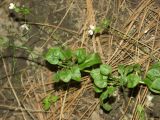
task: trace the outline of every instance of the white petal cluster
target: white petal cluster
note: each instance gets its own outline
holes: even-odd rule
[[[90,25],[89,28],[88,33],[91,37],[94,33],[95,27],[94,25]]]
[[[92,36],[94,34],[93,30],[88,30],[88,34]]]
[[[10,3],[9,6],[9,8],[10,10],[15,9],[15,4],[14,3]]]
[[[28,32],[29,28],[27,24],[24,24],[19,27],[23,30],[26,29]]]

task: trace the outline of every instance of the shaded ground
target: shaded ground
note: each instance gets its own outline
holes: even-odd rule
[[[4,0],[0,2],[0,39],[6,42],[1,46],[0,73],[0,118],[4,120],[56,120],[60,119],[67,120],[117,120],[122,118],[124,120],[139,120],[133,108],[138,104],[144,105],[146,119],[160,120],[160,109],[159,96],[155,94],[151,104],[147,102],[147,94],[151,94],[144,86],[139,90],[137,95],[132,98],[130,95],[125,98],[123,92],[118,91],[118,93],[113,102],[113,110],[108,113],[105,112],[100,108],[98,99],[93,91],[91,81],[89,77],[83,78],[82,86],[78,85],[63,86],[71,89],[64,90],[60,85],[58,90],[55,89],[52,79],[52,71],[48,69],[46,64],[42,57],[43,53],[49,48],[53,46],[67,46],[73,49],[80,47],[85,47],[88,51],[97,52],[101,55],[102,61],[109,64],[116,68],[119,63],[127,64],[138,63],[142,65],[144,70],[147,70],[151,63],[160,59],[159,40],[159,20],[160,4],[158,0],[130,0],[126,1],[120,0],[85,0],[74,1],[68,0],[44,0],[19,1],[14,1],[18,5],[23,5],[29,7],[32,13],[26,16],[18,14],[13,11],[8,9],[9,3],[13,1],[9,0]],[[108,32],[101,35],[96,38],[92,38],[88,36],[88,25],[98,23],[105,18],[109,18],[111,21],[111,28]],[[55,104],[51,108],[48,112],[43,111],[42,100],[49,94],[57,95],[60,96],[60,100]],[[29,26],[29,31],[25,30],[22,30],[20,26],[25,23]],[[124,92],[128,93],[128,88]],[[131,99],[130,104],[128,101]]]

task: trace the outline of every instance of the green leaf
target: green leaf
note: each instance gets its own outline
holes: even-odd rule
[[[56,102],[58,101],[59,97],[57,96],[51,96],[50,99],[50,101],[55,103]]]
[[[118,68],[118,72],[121,76],[124,75],[125,70],[125,66],[123,65],[119,65]]]
[[[139,116],[139,120],[146,120],[145,115],[144,107],[140,104],[138,104],[137,109],[136,109]]]
[[[133,88],[140,82],[138,81],[142,81],[141,80],[140,76],[139,76],[135,74],[131,74],[127,76],[128,81],[126,82],[128,82],[127,85],[128,88]]]
[[[109,86],[107,90],[108,92],[109,97],[110,96],[115,92],[116,88],[112,86],[110,86],[110,88]]]
[[[132,73],[134,69],[134,65],[130,65],[126,66],[123,65],[119,65],[118,68],[118,72],[119,72],[121,76],[126,76],[131,73]],[[139,67],[137,66],[135,66],[135,69],[136,70],[138,69],[136,67]]]
[[[107,19],[104,19],[102,22],[101,26],[106,29],[107,28],[109,27],[110,23],[111,22]]]
[[[100,96],[100,103],[103,108],[107,111],[110,111],[112,109],[111,105],[107,104],[109,103],[104,103],[105,98],[106,99],[113,94],[116,89],[115,87],[111,86],[109,87],[108,87],[106,91],[103,92]]]
[[[61,48],[57,47],[59,48],[55,48],[54,54],[56,58],[57,57],[61,60],[65,60],[66,58],[64,54],[64,52]]]
[[[149,86],[150,90],[156,93],[160,93],[160,78],[156,78],[158,79],[155,79],[151,85]]]
[[[50,97],[49,96],[47,97],[43,100],[43,107],[45,111],[49,110],[49,109],[51,105],[50,101]]]
[[[101,66],[100,64],[100,70],[101,74],[106,75],[110,74],[112,71],[112,67],[106,64],[102,64]]]
[[[44,57],[46,61],[47,60],[50,64],[58,64],[59,63],[59,59],[64,60],[65,59],[65,55],[64,57],[62,49],[58,47],[53,47],[55,48],[50,48],[47,53],[46,53]]]
[[[160,93],[160,86],[159,88],[160,84],[160,62],[153,64],[151,68],[147,73],[146,78],[144,80],[145,84],[148,86],[151,91],[156,93]]]
[[[125,69],[124,75],[127,75],[133,72],[133,70],[134,70],[132,65],[128,65],[130,66],[126,66]]]
[[[139,64],[135,64],[134,66],[133,64],[133,68],[135,72],[140,73],[140,65]]]
[[[111,86],[109,87],[108,87],[106,91],[105,91],[100,95],[100,99],[101,101],[105,100],[105,99],[113,94],[116,89],[115,87]]]
[[[108,90],[104,91],[100,96],[100,101],[101,105],[103,105],[103,101],[109,97]]]
[[[90,74],[93,79],[94,79],[94,83],[97,87],[102,88],[108,87],[107,86],[107,80],[103,79],[103,75],[100,73],[100,69],[95,69],[91,71]]]
[[[143,110],[144,112],[144,109],[142,105],[140,104],[138,104],[137,109],[137,111],[141,113]]]
[[[103,88],[107,87],[107,81],[102,79],[103,78],[99,79],[98,80],[98,76],[97,79],[94,79],[94,83],[97,87],[102,88]]]
[[[76,81],[80,82],[81,78],[81,75],[79,67],[77,65],[72,67],[71,66],[71,71],[72,77],[71,78]]]
[[[94,34],[100,33],[104,30],[100,27],[96,27],[94,31],[96,33]]]
[[[99,88],[98,87],[94,85],[94,87],[93,87],[95,92],[98,93],[104,92],[103,91],[103,89]]]
[[[157,70],[157,67],[160,71],[160,61],[158,61],[158,62],[153,64],[151,68],[151,69],[155,69],[156,68]]]
[[[122,86],[126,85],[127,81],[127,76],[124,76],[124,75],[120,77],[120,83]]]
[[[87,56],[86,50],[84,48],[80,48],[75,51],[75,55],[77,59],[79,64],[80,64],[85,61],[85,60]]]
[[[115,87],[111,86],[109,87],[108,87],[106,91],[104,91],[100,96],[100,100],[102,104],[104,100],[113,94],[116,89]]]
[[[47,56],[45,56],[45,59],[51,64],[58,64],[59,63],[59,59],[58,58],[51,55],[50,56],[48,52]]]
[[[53,77],[53,81],[58,82],[60,81],[59,72],[58,72],[54,74]]]
[[[43,101],[43,107],[45,111],[49,110],[49,109],[51,105],[51,103],[58,102],[56,101],[60,98],[57,96],[52,96],[50,95],[46,97]]]
[[[152,82],[153,81],[148,78],[146,78],[143,80],[144,82],[148,87],[151,86]]]
[[[67,82],[69,82],[71,79],[72,75],[71,70],[62,70],[60,71],[59,72],[59,77],[62,81]]]
[[[16,6],[14,10],[15,10],[15,12],[24,14],[25,15],[29,14],[30,12],[29,8],[25,7],[18,7]]]
[[[65,55],[65,60],[68,60],[72,58],[72,53],[71,49],[66,49],[63,51],[64,57]]]
[[[21,13],[25,15],[29,14],[30,12],[29,8],[25,7],[22,7],[21,9]]]
[[[112,110],[112,106],[107,103],[106,103],[102,105],[103,109],[105,109],[107,111],[111,111]]]
[[[147,78],[151,79],[153,81],[155,79],[160,77],[160,70],[156,69],[158,68],[152,68],[154,69],[150,69],[147,73]]]
[[[86,59],[83,63],[79,65],[80,69],[81,70],[86,69],[84,68],[90,67],[97,64],[101,63],[101,59],[99,55],[97,54],[99,53],[95,53],[88,55]]]
[[[21,10],[19,7],[15,7],[14,11],[15,9],[15,12],[19,13]]]
[[[107,81],[108,80],[108,76],[102,75],[102,79]]]

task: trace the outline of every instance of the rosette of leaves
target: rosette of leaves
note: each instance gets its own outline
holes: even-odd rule
[[[145,83],[151,91],[156,93],[160,93],[160,62],[156,62],[158,63],[153,64],[151,68],[149,70],[146,75],[146,78],[144,80]]]
[[[127,86],[129,88],[133,88],[137,86],[141,81],[141,78],[139,74],[140,74],[140,65],[138,64],[134,64],[136,65],[127,65],[129,66],[119,65],[118,67],[118,71],[120,75],[119,81],[120,79],[120,85],[123,86]]]
[[[51,47],[45,55],[44,58],[51,64],[60,66],[60,68],[54,76],[53,79],[56,81],[54,82],[59,82],[60,80],[67,83],[68,82],[71,80],[74,80],[80,82],[81,78],[81,71],[82,71],[87,68],[93,66],[97,64],[100,64],[101,62],[100,56],[96,53],[87,53],[85,49],[84,48],[80,48],[74,51],[73,51],[69,49],[63,49],[60,47],[53,47],[52,49]]]

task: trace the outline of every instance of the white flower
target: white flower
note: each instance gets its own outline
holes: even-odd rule
[[[15,4],[14,3],[10,3],[9,8],[10,10],[15,9]]]
[[[89,29],[88,34],[92,36],[94,32],[92,31],[94,30],[90,30]]]
[[[24,24],[19,27],[23,30],[26,29],[28,32],[29,28],[27,25],[28,24]]]
[[[91,37],[94,33],[95,27],[94,25],[90,25],[89,28],[88,33]]]
[[[94,25],[90,25],[89,27],[91,30],[95,30],[95,26]]]

